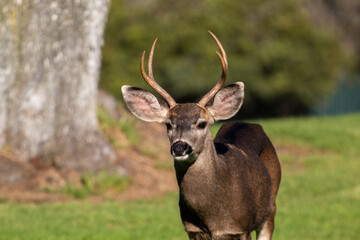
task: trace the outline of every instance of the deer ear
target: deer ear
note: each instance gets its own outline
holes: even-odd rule
[[[211,114],[215,120],[224,120],[230,118],[236,114],[240,108],[243,102],[244,94],[244,84],[241,82],[236,82],[229,85],[219,91],[214,97],[212,101],[208,103],[206,107]]]
[[[169,108],[165,102],[161,100],[156,97],[151,93],[145,90],[135,87],[124,85],[122,87],[122,91],[125,102],[128,108],[134,115],[142,120],[150,122],[162,122],[166,120],[168,113]]]

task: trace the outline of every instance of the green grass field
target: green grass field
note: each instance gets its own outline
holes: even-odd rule
[[[277,201],[278,209],[274,239],[358,239],[360,232],[360,114],[353,114],[344,116],[315,118],[301,118],[260,121],[266,131],[279,151],[279,156],[282,164],[283,176]],[[177,203],[177,192],[156,199],[127,202],[107,202],[97,203],[84,200],[62,203],[30,204],[0,203],[0,240],[27,239],[25,240],[53,239],[186,239],[186,235],[183,230],[179,215]]]

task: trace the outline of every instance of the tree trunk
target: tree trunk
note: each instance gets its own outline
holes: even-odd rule
[[[103,33],[107,16],[110,0],[0,0],[0,140],[0,148],[9,147],[14,150],[18,158],[25,162],[37,158],[44,166],[67,167],[82,171],[94,171],[104,168],[115,158],[115,154],[107,142],[98,131],[96,112],[97,89],[103,40]]]

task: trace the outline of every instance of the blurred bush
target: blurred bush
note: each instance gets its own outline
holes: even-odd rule
[[[351,70],[353,59],[351,55],[342,49],[336,36],[312,25],[305,11],[296,0],[243,0],[239,1],[227,0],[201,0],[197,1],[153,0],[140,1],[120,0],[113,0],[106,29],[100,87],[122,100],[120,86],[127,84],[150,89],[142,79],[139,68],[140,58],[143,50],[149,51],[154,38],[159,37],[155,53],[153,66],[155,79],[179,102],[195,101],[200,98],[216,83],[221,73],[221,65],[215,52],[217,48],[215,42],[207,32],[208,29],[215,33],[222,43],[228,55],[229,71],[227,83],[241,81],[245,83],[246,95],[245,102],[241,115],[247,117],[260,117],[302,114],[307,113],[312,104],[333,89],[337,76]]]

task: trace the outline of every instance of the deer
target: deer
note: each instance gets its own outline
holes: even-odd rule
[[[281,166],[274,147],[261,125],[253,123],[227,122],[223,124],[213,140],[209,127],[217,121],[229,119],[237,113],[242,105],[244,97],[244,83],[236,82],[222,88],[227,76],[228,68],[227,55],[219,40],[210,30],[209,32],[219,48],[216,52],[220,60],[222,68],[222,74],[215,86],[197,103],[177,103],[154,79],[152,65],[155,46],[158,38],[153,42],[148,61],[148,74],[144,68],[145,51],[143,51],[140,63],[140,70],[145,81],[167,101],[165,102],[148,91],[127,85],[122,86],[122,92],[125,104],[132,114],[144,121],[162,123],[166,125],[167,133],[170,143],[170,152],[173,158],[176,177],[179,189],[179,204],[181,220],[190,240],[214,240],[251,239],[251,232],[256,231],[257,240],[265,240],[272,239],[275,224],[274,219],[276,212],[276,200],[281,178]]]

